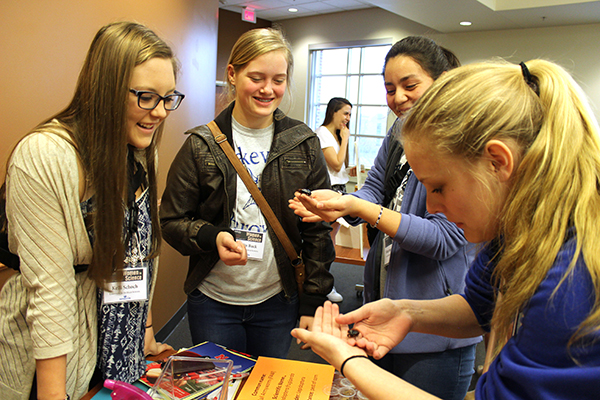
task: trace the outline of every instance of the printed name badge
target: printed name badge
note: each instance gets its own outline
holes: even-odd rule
[[[262,261],[263,257],[265,244],[263,239],[265,238],[264,233],[255,232],[240,230],[236,230],[236,240],[240,241],[246,247],[248,259]]]
[[[390,236],[386,235],[384,235],[383,243],[384,247],[384,257],[383,262],[384,266],[388,266],[390,262],[393,240]]]
[[[148,300],[147,291],[147,268],[128,268],[123,270],[123,280],[119,282],[110,282],[107,289],[103,291],[103,304],[121,303],[135,301],[143,301]]]

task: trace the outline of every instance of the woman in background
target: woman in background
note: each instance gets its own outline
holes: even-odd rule
[[[334,97],[328,103],[323,124],[316,131],[324,154],[331,183],[331,189],[340,193],[346,193],[346,183],[350,180],[346,169],[348,162],[349,123],[351,115],[352,105],[346,98]],[[343,301],[343,296],[336,291],[335,286],[327,296],[328,299],[333,302],[339,302]],[[333,222],[331,236],[334,246],[337,233],[340,228],[340,222]]]
[[[407,157],[415,173],[427,189],[427,207],[433,213],[443,212],[461,227],[470,241],[485,244],[467,274],[465,294],[424,301],[383,299],[340,317],[330,303],[317,312],[314,327],[320,334],[296,330],[292,333],[337,367],[371,399],[430,399],[435,398],[398,379],[384,375],[381,370],[361,356],[367,353],[379,359],[410,332],[466,337],[491,331],[485,372],[477,382],[475,399],[596,399],[600,397],[600,257],[598,251],[600,236],[600,130],[582,90],[564,69],[549,61],[533,60],[519,65],[499,62],[474,64],[451,71],[436,82],[413,109],[404,126],[403,139]],[[347,195],[335,201],[312,205],[343,210],[373,223],[378,217],[377,206]],[[399,223],[400,215],[386,209],[380,219],[381,230],[391,229]],[[348,323],[361,333],[355,348],[343,342]]]
[[[146,327],[161,240],[157,203],[156,156],[164,120],[181,102],[183,95],[175,90],[177,65],[171,48],[144,25],[119,21],[101,28],[92,42],[77,83],[74,97],[66,109],[42,123],[20,141],[9,160],[6,181],[6,207],[10,250],[20,257],[20,271],[6,282],[0,296],[0,390],[3,399],[78,399],[86,393],[97,361],[107,377],[131,382],[139,378],[145,368],[144,352],[158,353],[164,348],[155,342],[152,329]],[[115,279],[127,275],[127,270],[134,267],[144,272],[147,293],[132,303],[97,304],[98,288],[106,288]],[[100,328],[98,328],[97,306],[100,310]]]
[[[460,64],[455,55],[432,40],[421,36],[409,36],[394,44],[386,56],[383,71],[387,103],[397,118],[384,140],[372,167],[361,189],[345,197],[354,197],[373,203],[382,214],[385,209],[398,211],[402,222],[392,231],[383,231],[376,221],[370,228],[372,243],[365,265],[364,278],[364,303],[382,298],[399,299],[422,299],[443,298],[455,293],[463,293],[465,275],[474,256],[473,246],[468,243],[461,229],[447,219],[445,215],[429,213],[426,208],[427,189],[418,181],[406,159],[400,133],[407,114],[436,80]],[[474,370],[475,346],[482,338],[456,339],[417,333],[412,333],[384,357],[376,362],[383,368],[422,389],[447,400],[462,400],[468,390]],[[330,191],[313,191],[313,197],[318,200],[338,198],[340,194]],[[330,214],[319,209],[318,214],[329,222],[347,214],[336,212]],[[366,220],[353,215],[345,219],[353,225],[363,224]]]
[[[291,343],[289,332],[300,318],[300,326],[309,327],[316,308],[324,302],[333,285],[329,267],[335,256],[328,223],[302,223],[287,206],[287,199],[300,187],[329,188],[330,184],[325,161],[316,136],[304,123],[287,117],[279,108],[291,80],[293,61],[289,45],[280,31],[273,29],[254,29],[243,34],[234,45],[229,58],[226,79],[233,102],[214,120],[260,189],[298,253],[302,255],[306,270],[303,293],[299,294],[293,266],[282,245],[241,179],[206,125],[193,128],[170,168],[161,207],[161,220],[165,240],[184,255],[190,255],[188,276],[184,284],[193,343],[211,341],[252,355],[286,358]],[[261,238],[247,249],[241,240],[237,240],[237,234]]]

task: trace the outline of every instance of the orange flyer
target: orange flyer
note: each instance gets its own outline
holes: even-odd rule
[[[242,388],[237,398],[239,400],[329,400],[334,373],[334,367],[330,365],[292,360],[264,357],[259,357],[253,369]]]

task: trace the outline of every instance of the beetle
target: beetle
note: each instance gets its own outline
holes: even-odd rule
[[[347,332],[347,337],[350,338],[354,338],[358,336],[360,332],[354,329],[349,329],[348,334]]]

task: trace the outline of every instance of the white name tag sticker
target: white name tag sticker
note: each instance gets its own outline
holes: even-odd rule
[[[135,301],[143,301],[148,300],[147,289],[147,268],[128,268],[123,270],[123,280],[118,282],[111,282],[108,284],[108,288],[103,291],[103,304],[121,303]]]
[[[262,261],[264,253],[265,243],[265,234],[263,233],[248,231],[240,230],[236,230],[236,240],[241,242],[246,247],[248,259]]]
[[[386,235],[384,235],[384,258],[383,262],[386,267],[389,265],[390,261],[393,242],[393,240],[390,236]]]

